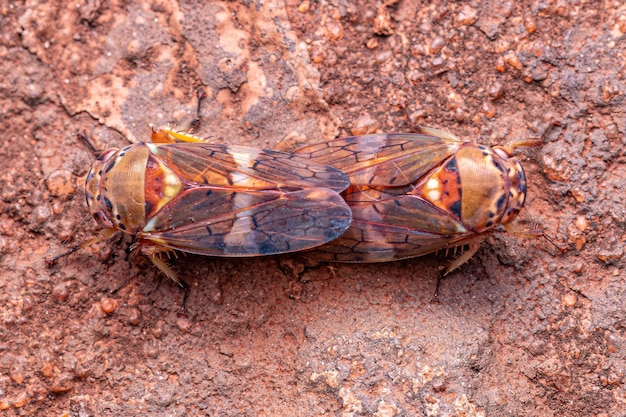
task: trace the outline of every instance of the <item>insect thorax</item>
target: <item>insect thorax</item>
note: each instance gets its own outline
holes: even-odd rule
[[[523,206],[526,194],[526,183],[524,171],[518,160],[499,148],[491,148],[467,142],[460,146],[456,153],[445,161],[418,184],[414,193],[420,195],[438,207],[454,216],[469,229],[478,234],[493,228],[496,224],[504,224],[513,220]]]
[[[153,144],[137,143],[121,149],[110,149],[103,153],[93,164],[86,181],[86,198],[91,213],[95,220],[106,228],[115,228],[134,235],[144,227],[147,219],[173,198],[183,186],[176,176],[152,153]]]

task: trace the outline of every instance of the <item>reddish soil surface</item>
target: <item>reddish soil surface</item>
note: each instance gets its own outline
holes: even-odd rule
[[[0,407],[6,415],[85,416],[358,416],[530,416],[623,416],[626,408],[626,281],[624,248],[626,237],[626,81],[626,7],[620,1],[481,1],[463,2],[315,0],[146,2],[141,6],[117,0],[64,2],[5,2],[0,5],[0,118],[3,130],[0,157]],[[336,137],[373,132],[405,132],[417,125],[432,126],[487,145],[539,137],[555,120],[541,147],[519,150],[529,181],[529,198],[517,224],[521,231],[540,228],[569,249],[563,254],[545,240],[495,232],[471,261],[442,281],[438,303],[431,302],[444,254],[384,264],[302,266],[296,255],[242,260],[180,255],[171,262],[191,287],[188,317],[177,317],[182,292],[143,257],[129,254],[130,237],[95,244],[47,267],[45,258],[97,234],[100,229],[87,215],[83,185],[91,160],[74,135],[82,130],[102,149],[148,139],[149,124],[182,123],[193,114],[198,86],[209,93],[199,134],[215,142],[290,150]]]

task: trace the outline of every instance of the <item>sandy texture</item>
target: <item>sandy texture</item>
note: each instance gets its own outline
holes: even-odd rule
[[[0,118],[3,129],[0,155],[0,407],[6,415],[87,416],[440,416],[623,416],[626,405],[626,280],[624,251],[626,218],[626,128],[625,83],[626,7],[617,1],[422,2],[418,1],[184,1],[175,5],[159,0],[138,5],[117,1],[25,1],[0,4]],[[128,253],[129,238],[99,243],[47,267],[43,257],[64,251],[62,241],[81,242],[100,230],[86,214],[83,185],[91,159],[75,138],[75,131],[85,131],[101,149],[148,139],[149,124],[184,123],[194,114],[196,88],[203,85],[208,95],[199,134],[214,142],[286,149],[348,135],[372,132],[404,132],[421,123],[490,145],[538,137],[556,120],[542,147],[519,150],[529,181],[529,200],[517,223],[522,231],[540,227],[570,249],[563,255],[547,242],[496,232],[471,261],[442,282],[439,303],[431,303],[443,254],[387,264],[304,267],[295,256],[233,260],[181,255],[171,262],[192,288],[187,318],[176,315],[182,293],[144,258]]]

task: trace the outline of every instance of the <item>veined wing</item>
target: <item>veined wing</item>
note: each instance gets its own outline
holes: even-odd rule
[[[153,153],[181,178],[185,181],[202,185],[253,190],[288,188],[300,189],[309,188],[326,188],[339,192],[347,188],[349,184],[347,176],[337,169],[320,163],[287,153],[241,146],[231,146],[202,143],[175,143],[173,144],[149,144]]]
[[[308,258],[326,261],[351,262],[384,262],[420,256],[448,247],[453,247],[472,237],[473,233],[451,216],[419,197],[404,195],[390,198],[385,200],[350,204],[354,216],[351,226],[347,232],[337,239],[305,254]]]
[[[244,256],[267,255],[299,251],[312,248],[337,238],[348,229],[351,221],[351,210],[337,192],[324,188],[310,188],[303,190],[288,192],[270,190],[256,191],[237,190],[208,187],[193,187],[182,192],[151,219],[139,236],[141,241],[191,253],[218,256]]]
[[[333,166],[343,171],[350,179],[352,185],[379,186],[401,186],[413,183],[454,153],[462,142],[458,139],[445,133],[432,129],[423,129],[429,134],[380,134],[349,137],[304,147],[296,150],[295,154],[317,163]]]

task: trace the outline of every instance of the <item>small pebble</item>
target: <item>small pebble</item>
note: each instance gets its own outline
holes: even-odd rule
[[[377,130],[380,126],[377,121],[374,120],[368,113],[364,113],[355,120],[354,126],[351,130],[352,134],[356,136],[357,135],[361,135],[373,133]]]
[[[188,332],[191,327],[191,321],[186,317],[179,317],[176,322],[177,326],[180,330],[184,332]]]
[[[326,32],[329,39],[335,41],[341,39],[343,35],[343,29],[341,25],[338,21],[330,19],[329,19],[326,24]]]
[[[26,392],[22,392],[14,399],[12,403],[15,408],[20,408],[24,406],[29,402],[29,398],[27,393]]]
[[[140,321],[141,317],[141,314],[139,310],[135,308],[131,308],[128,310],[127,317],[127,322],[132,325],[138,325]]]
[[[307,13],[305,12],[309,11],[311,4],[310,0],[303,0],[298,6],[298,12],[303,13]]]
[[[476,9],[468,5],[464,5],[456,20],[459,24],[467,26],[471,25],[477,21],[478,17],[478,13]]]
[[[62,199],[64,199],[75,192],[76,186],[72,180],[72,174],[65,170],[55,170],[46,180],[46,185],[51,194]]]
[[[114,299],[106,297],[101,300],[100,305],[101,311],[102,311],[107,314],[111,314],[115,311],[117,307],[117,303]]]
[[[519,70],[523,69],[524,67],[519,58],[513,51],[510,51],[505,54],[504,59],[505,63]]]
[[[435,54],[439,53],[445,44],[445,40],[444,38],[440,36],[436,36],[431,42],[429,49],[431,54]]]
[[[575,294],[573,293],[568,293],[562,297],[562,304],[566,306],[571,307],[575,305],[577,300],[577,298]]]
[[[66,300],[68,296],[68,289],[65,283],[57,283],[59,284],[55,285],[52,291],[52,298],[58,302],[62,302]]]

